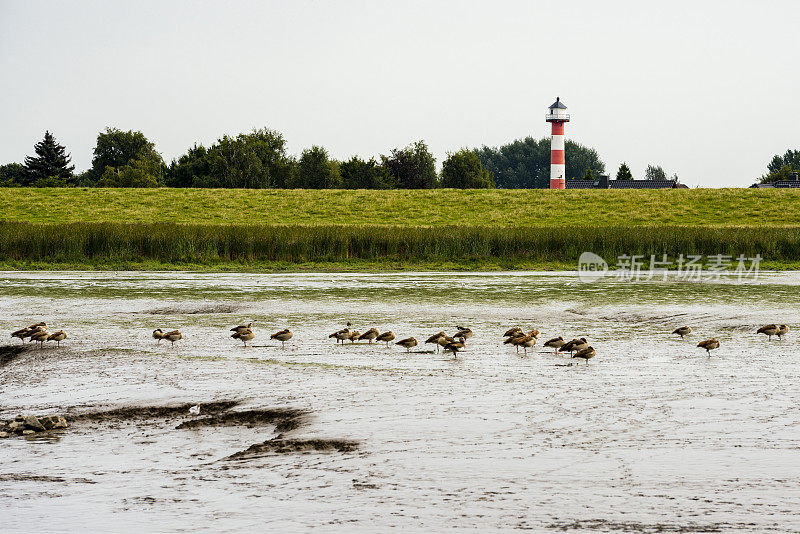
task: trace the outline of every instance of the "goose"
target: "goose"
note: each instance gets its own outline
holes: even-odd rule
[[[788,326],[784,324],[780,325],[779,324],[777,335],[779,339],[781,339],[783,335],[787,334],[789,330]]]
[[[392,331],[388,331],[379,335],[376,339],[377,341],[386,342],[386,346],[388,349],[388,344],[395,339],[395,335]]]
[[[519,350],[519,343],[522,339],[526,337],[526,334],[521,331],[507,338],[503,343],[506,344],[510,344],[515,345],[517,353]]]
[[[547,347],[554,348],[554,354],[558,352],[561,347],[566,344],[566,343],[561,336],[557,337],[558,338],[553,338],[544,343],[544,346]]]
[[[589,342],[583,337],[579,339],[578,343],[573,346],[572,349],[577,352],[578,352],[585,349],[589,347]]]
[[[45,322],[41,322],[30,325],[27,329],[32,330],[38,328],[42,328],[40,329],[46,330],[47,326]]]
[[[452,352],[455,359],[458,352],[465,347],[465,343],[462,341],[452,341],[444,345],[444,350]]]
[[[757,333],[762,333],[768,335],[768,340],[771,340],[771,335],[777,335],[779,329],[776,324],[771,324],[762,327],[757,330]]]
[[[51,341],[55,340],[57,343],[57,347],[60,347],[60,341],[61,341],[67,338],[67,334],[62,330],[60,330],[52,334],[47,337],[47,341]]]
[[[567,352],[571,353],[576,352],[588,347],[588,343],[585,337],[579,338],[581,339],[576,338],[566,343],[558,349],[558,352]]]
[[[437,341],[437,344],[443,348],[450,343],[452,343],[456,342],[456,339],[446,335],[439,337]]]
[[[194,415],[199,415],[200,413],[200,406],[198,405],[194,405],[189,408],[189,414]]]
[[[523,332],[522,328],[518,327],[512,327],[511,329],[507,330],[503,336],[504,337],[511,337],[517,334],[517,333],[521,333]]]
[[[580,342],[577,338],[573,338],[572,340],[564,344],[556,350],[558,351],[556,352],[570,352],[570,354],[574,351],[572,347],[578,343]]]
[[[571,357],[574,358],[580,358],[585,360],[588,365],[588,360],[592,358],[596,355],[596,351],[591,346],[587,346],[587,347],[580,350],[576,352],[577,353]]]
[[[440,331],[440,332],[429,337],[425,342],[425,344],[430,343],[434,343],[435,345],[435,350],[438,352],[440,346],[439,341],[439,339],[446,336],[446,334],[442,331]]]
[[[33,338],[34,335],[44,332],[46,333],[46,328],[41,326],[35,326],[32,328],[28,327],[27,331],[23,334],[23,338],[30,338],[31,341],[34,341]]]
[[[357,330],[354,330],[350,332],[348,339],[353,343],[360,337],[361,333]]]
[[[683,326],[676,329],[671,333],[675,334],[680,335],[681,339],[682,339],[687,335],[692,332],[692,331],[691,327],[687,326]]]
[[[697,347],[707,350],[707,354],[710,355],[710,351],[716,349],[720,346],[720,341],[716,338],[712,338],[698,343]]]
[[[344,343],[344,340],[349,339],[350,333],[349,327],[344,329],[340,330],[329,335],[329,338],[335,338],[337,343]],[[351,323],[348,323],[348,327],[349,325]]]
[[[526,355],[527,353],[527,348],[535,346],[537,339],[536,337],[527,335],[520,337],[516,338],[515,344],[517,347],[522,346],[524,349]]]
[[[245,347],[247,347],[247,341],[252,340],[255,336],[251,329],[246,329],[241,331],[236,332],[230,337],[243,341]]]
[[[21,329],[11,333],[11,337],[14,338],[14,337],[19,338],[22,342],[24,345],[26,335],[27,335],[29,330],[28,328],[24,328],[22,329]]]
[[[253,322],[251,322],[247,324],[249,325],[242,325],[236,326],[230,329],[231,332],[241,332],[245,330],[250,330],[252,327]]]
[[[417,346],[418,344],[417,340],[413,337],[410,337],[397,342],[396,345],[399,345],[407,349],[407,352],[410,352],[410,348]]]
[[[157,343],[160,343],[161,340],[164,339],[164,332],[159,328],[155,330],[154,330],[152,334],[152,337],[157,340]]]
[[[47,332],[42,330],[35,333],[31,336],[31,341],[34,342],[39,342],[41,347],[43,347],[44,342],[47,340],[48,336],[49,336]]]
[[[174,348],[174,343],[179,340],[182,339],[182,335],[180,331],[178,330],[173,330],[164,334],[163,339],[164,339],[171,342],[171,343]]]
[[[473,333],[471,329],[458,326],[457,325],[458,332],[457,332],[451,337],[456,338],[461,338],[465,340],[470,338],[473,337]]]
[[[369,343],[372,344],[373,340],[378,337],[379,333],[377,329],[373,327],[368,330],[363,334],[359,336],[358,340],[368,340]]]
[[[275,339],[282,342],[282,348],[285,348],[285,342],[293,337],[292,331],[288,329],[284,329],[275,333],[270,336],[270,339]]]

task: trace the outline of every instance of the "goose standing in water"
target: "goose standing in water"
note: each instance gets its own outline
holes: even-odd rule
[[[440,332],[429,337],[425,342],[425,344],[432,343],[434,343],[436,352],[438,353],[440,345],[439,343],[439,339],[443,337],[446,337],[446,334],[442,331],[440,331]]]
[[[716,338],[712,338],[698,343],[697,347],[707,350],[707,355],[711,356],[710,355],[710,351],[719,348],[720,344],[719,340]]]
[[[60,330],[48,336],[47,341],[51,341],[55,340],[57,343],[57,347],[60,347],[60,341],[61,341],[67,338],[67,334],[62,330]]]
[[[544,346],[547,347],[554,348],[554,354],[556,354],[561,347],[567,343],[563,339],[560,335],[559,337],[551,339],[544,343]]]
[[[460,341],[455,341],[449,342],[444,345],[444,351],[452,351],[454,358],[456,358],[459,351],[465,347],[464,340]]]
[[[410,348],[417,346],[418,342],[417,341],[414,337],[410,337],[397,342],[396,345],[399,345],[407,349],[407,352],[410,352]]]
[[[777,335],[779,339],[782,339],[782,336],[787,334],[789,330],[788,326],[784,324],[780,325],[779,324]]]
[[[368,340],[369,345],[378,337],[379,333],[377,329],[373,327],[368,330],[363,334],[359,336],[358,340]]]
[[[155,330],[154,330],[152,334],[152,337],[157,340],[157,344],[160,344],[160,340],[164,339],[164,332],[159,328]]]
[[[587,339],[583,337],[579,339],[576,338],[568,342],[558,349],[558,352],[569,352],[571,356],[573,352],[577,352],[586,348],[589,346]]]
[[[247,342],[253,339],[255,336],[251,329],[247,329],[240,331],[236,332],[230,337],[243,341],[245,347],[247,347]]]
[[[178,330],[174,330],[164,334],[163,339],[171,342],[171,346],[174,347],[175,342],[182,339],[182,333]]]
[[[345,339],[349,339],[350,333],[349,327],[351,326],[351,322],[347,322],[346,327],[331,334],[328,338],[334,338],[337,344],[341,342],[343,344]]]
[[[691,327],[687,326],[683,326],[676,329],[671,333],[679,335],[682,339],[687,335],[691,333],[692,331]]]
[[[354,331],[351,331],[348,338],[351,342],[351,344],[356,342],[355,341],[360,337],[361,333],[357,330],[352,330]]]
[[[344,329],[340,330],[329,335],[329,338],[335,338],[337,344],[341,342],[343,344],[345,339],[349,339],[350,333],[349,327]]]
[[[465,328],[457,326],[458,331],[452,337],[457,339],[461,338],[465,340],[473,337],[473,331],[469,328]]]
[[[523,332],[522,328],[518,327],[512,327],[511,329],[507,330],[503,336],[504,337],[509,338],[507,337],[512,337],[517,334]]]
[[[251,322],[247,325],[242,325],[236,326],[230,329],[231,332],[237,332],[235,333],[241,332],[247,330],[251,330],[253,322]]]
[[[448,344],[456,342],[456,339],[446,335],[445,335],[438,338],[437,343],[440,346],[444,349]]]
[[[395,335],[392,331],[388,331],[379,335],[376,339],[376,341],[386,342],[386,346],[388,349],[389,343],[395,339]]]
[[[25,342],[25,338],[30,330],[28,328],[24,328],[22,329],[21,329],[11,333],[11,337],[14,338],[18,338],[22,341],[23,345]]]
[[[587,346],[587,347],[577,351],[571,358],[577,358],[584,359],[588,365],[588,360],[592,358],[596,355],[596,351],[591,346]]]
[[[531,335],[524,335],[521,337],[517,337],[516,340],[515,345],[517,345],[517,350],[521,345],[524,349],[525,354],[527,354],[527,348],[530,348],[536,345],[537,338]]]
[[[292,331],[288,329],[284,329],[275,333],[270,336],[270,339],[276,339],[282,343],[282,349],[285,348],[285,342],[293,337]]]
[[[507,344],[513,344],[516,348],[516,352],[519,353],[519,346],[518,341],[525,337],[524,332],[520,331],[511,336],[507,337],[507,339],[502,343]]]
[[[768,335],[768,339],[770,342],[773,335],[778,335],[779,327],[775,324],[771,324],[762,327],[757,330],[757,333],[761,333]]]

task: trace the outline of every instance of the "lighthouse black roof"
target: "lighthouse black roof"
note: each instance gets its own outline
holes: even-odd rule
[[[557,97],[557,100],[550,107],[549,105],[549,109],[555,109],[553,108],[562,109],[567,109],[567,108],[564,104],[560,102],[560,97]]]

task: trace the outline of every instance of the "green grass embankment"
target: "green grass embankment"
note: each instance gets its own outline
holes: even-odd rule
[[[676,257],[680,254],[763,256],[763,268],[800,268],[800,191],[724,190],[549,191],[543,190],[479,190],[389,191],[113,189],[0,189],[0,269],[169,269],[285,271],[300,270],[463,270],[576,269],[579,254],[590,250],[612,263],[623,253]]]

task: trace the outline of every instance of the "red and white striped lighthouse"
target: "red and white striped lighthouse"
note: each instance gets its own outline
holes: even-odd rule
[[[565,112],[566,106],[557,98],[556,102],[549,106],[549,112],[546,116],[546,121],[552,123],[551,138],[551,162],[550,189],[565,189],[565,158],[564,123],[570,122],[570,116]]]

